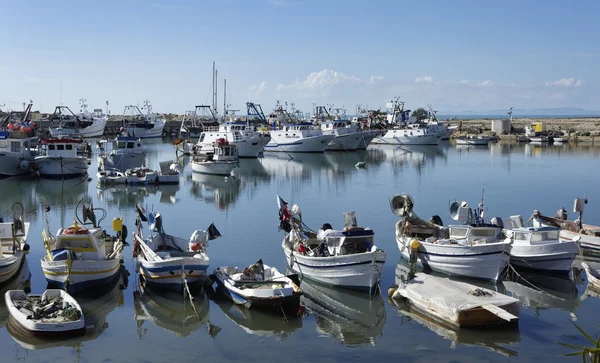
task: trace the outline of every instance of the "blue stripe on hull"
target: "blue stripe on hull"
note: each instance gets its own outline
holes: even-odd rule
[[[176,265],[156,267],[147,267],[140,263],[141,268],[146,272],[156,273],[161,272],[177,271],[181,271],[181,265]],[[209,265],[187,265],[183,264],[186,272],[191,273],[188,271],[206,271]]]
[[[318,268],[323,269],[330,268],[335,269],[343,267],[360,265],[367,264],[372,264],[373,262],[372,260],[361,262],[350,263],[346,264],[330,265],[315,266],[306,264],[300,262],[294,258],[294,264],[296,264],[307,267],[312,268]],[[378,264],[384,264],[386,260],[376,260],[375,263]]]
[[[92,280],[78,283],[70,284],[68,292],[72,294],[102,285],[109,284],[115,280],[119,275],[119,273],[116,273],[112,275],[101,279]],[[48,287],[53,287],[65,290],[66,292],[66,284],[58,281],[52,280],[47,278]],[[118,268],[116,272],[121,272]]]

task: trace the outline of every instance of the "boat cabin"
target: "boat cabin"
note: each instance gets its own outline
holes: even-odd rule
[[[528,245],[538,245],[550,243],[556,243],[559,239],[559,235],[560,229],[553,227],[532,227],[528,228],[517,228],[512,230],[512,235],[513,243],[517,244]]]
[[[106,260],[105,234],[102,228],[92,228],[88,229],[74,223],[71,227],[59,229],[56,238],[56,242],[55,249],[50,252],[54,261],[72,259],[95,260]]]
[[[341,231],[333,230],[328,230],[322,231],[318,237],[319,239],[323,238],[326,242],[326,247],[330,256],[355,254],[369,252],[374,244],[374,232],[370,229],[357,227]]]
[[[21,154],[27,157],[35,157],[38,142],[38,138],[34,135],[32,131],[0,131],[0,153],[10,153]]]
[[[214,147],[212,157],[213,161],[238,161],[238,152],[237,147],[233,144],[231,144],[226,140],[222,138],[216,140]]]
[[[78,156],[78,146],[84,141],[80,139],[66,138],[51,138],[49,139],[43,139],[40,144],[40,156],[56,157],[69,158],[74,158]]]
[[[102,140],[98,142],[98,148],[103,151],[108,152],[121,154],[138,153],[143,153],[143,145],[140,138],[137,138],[129,136],[120,136],[115,139],[111,140]],[[110,148],[105,147],[110,144]]]
[[[449,226],[449,240],[446,240],[450,243],[452,242],[460,244],[470,244],[493,243],[499,239],[502,229],[494,225],[475,226],[463,225],[458,226]],[[439,244],[444,240],[438,240]]]
[[[342,128],[346,128],[348,126],[348,122],[343,120],[336,120],[334,121],[330,121],[321,123],[321,129],[324,131],[329,131]]]

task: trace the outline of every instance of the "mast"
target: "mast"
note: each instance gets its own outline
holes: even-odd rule
[[[224,79],[224,84],[223,91],[224,95],[223,99],[224,105],[223,112],[225,116],[227,113],[226,95],[226,79]]]
[[[218,70],[215,69],[215,87],[214,91],[215,103],[215,107],[214,111],[215,115],[218,115],[217,105],[218,99],[217,100],[218,84]]]
[[[212,87],[213,91],[212,100],[212,104],[213,114],[216,108],[216,100],[215,81],[216,79],[215,74],[215,63],[213,60],[212,79]]]

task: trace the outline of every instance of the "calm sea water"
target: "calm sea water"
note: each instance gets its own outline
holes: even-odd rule
[[[97,189],[95,178],[96,162],[90,167],[91,180],[0,180],[0,215],[7,216],[13,202],[20,201],[25,207],[27,220],[32,222],[29,239],[32,249],[23,270],[9,288],[19,288],[28,283],[33,292],[42,292],[46,286],[39,262],[44,252],[40,236],[45,221],[42,205],[52,206],[48,218],[52,231],[72,223],[75,206],[83,198],[106,210],[109,216],[102,224],[109,229],[111,218],[122,215],[131,232],[134,226],[136,202],[161,211],[166,232],[187,238],[196,229],[206,229],[213,221],[224,237],[210,243],[211,269],[221,265],[246,266],[260,259],[285,271],[285,259],[281,248],[282,232],[278,231],[277,195],[301,207],[305,223],[316,228],[326,222],[341,228],[344,212],[355,211],[360,224],[375,229],[377,245],[389,252],[382,280],[383,296],[370,297],[303,282],[305,316],[290,320],[240,308],[223,299],[197,296],[195,303],[199,318],[180,294],[158,294],[139,288],[129,247],[125,248],[124,278],[96,296],[80,299],[90,326],[85,337],[69,341],[49,342],[24,337],[7,328],[8,312],[0,304],[0,354],[2,362],[17,361],[147,362],[238,361],[344,362],[373,360],[442,361],[556,361],[569,350],[555,343],[586,344],[585,339],[573,328],[572,319],[593,336],[598,336],[600,300],[586,290],[586,281],[576,269],[573,281],[537,275],[524,276],[535,286],[508,281],[496,288],[520,299],[523,306],[518,330],[450,330],[418,316],[412,316],[388,302],[387,291],[403,268],[394,238],[395,215],[390,211],[389,200],[395,193],[408,192],[415,200],[415,211],[424,218],[437,214],[449,223],[448,205],[452,200],[467,200],[473,207],[481,200],[483,188],[490,216],[522,215],[526,221],[535,208],[552,216],[561,206],[570,211],[574,198],[587,194],[590,200],[583,218],[590,223],[600,224],[599,148],[567,145],[538,146],[493,144],[486,148],[460,149],[447,143],[436,147],[403,148],[382,146],[356,153],[329,153],[322,155],[269,156],[256,160],[241,160],[234,179],[192,174],[187,158],[179,158],[184,173],[180,186]],[[175,159],[174,147],[167,140],[148,142],[147,165],[158,167],[158,161]],[[366,170],[353,167],[359,160],[368,162]]]

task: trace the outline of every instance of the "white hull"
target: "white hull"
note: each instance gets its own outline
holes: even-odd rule
[[[24,253],[23,251],[16,251],[14,255],[8,255],[4,257],[0,258],[0,285],[12,279],[18,271],[22,264],[23,263]]]
[[[40,176],[45,177],[57,178],[64,177],[75,177],[87,174],[87,172],[89,165],[88,159],[84,157],[66,158],[46,156],[40,156],[35,159],[35,166]]]
[[[368,291],[374,291],[375,287],[380,281],[386,257],[386,252],[379,250],[372,252],[333,256],[329,257],[311,257],[298,254],[284,247],[288,266],[302,278],[307,278],[322,283],[333,286]]]
[[[501,242],[482,244],[478,244],[471,246],[449,245],[441,245],[420,241],[420,247],[418,253],[418,260],[419,264],[434,271],[449,275],[496,281],[500,279],[502,271],[508,266],[511,244],[507,242]],[[414,237],[400,236],[396,235],[398,246],[403,257],[408,260],[410,257],[410,250],[409,246]]]
[[[104,260],[73,260],[70,271],[69,272],[67,261],[47,261],[43,258],[41,262],[42,269],[48,283],[65,289],[69,281],[69,292],[75,292],[103,284],[112,280],[119,271],[122,255],[120,252],[114,259]]]
[[[354,151],[358,149],[358,147],[363,140],[362,133],[351,133],[343,135],[336,136],[328,145],[325,150],[332,151]]]
[[[584,255],[596,255],[600,256],[600,237],[576,233],[568,230],[562,229],[560,232],[560,237],[562,240],[569,241],[576,237],[579,237],[578,245],[580,246]]]
[[[491,141],[488,139],[463,139],[459,138],[457,139],[456,140],[456,144],[459,145],[479,146],[487,145]]]
[[[101,119],[94,119],[93,124],[87,127],[81,129],[71,128],[64,128],[60,127],[54,128],[50,128],[50,134],[54,137],[62,135],[78,135],[84,137],[84,138],[101,137],[104,133],[105,128],[107,123],[107,119],[103,118]]]
[[[163,130],[165,125],[165,121],[157,121],[153,124],[153,128],[126,127],[125,132],[131,136],[138,138],[158,138],[163,136]]]
[[[204,162],[200,162],[192,161],[191,164],[193,172],[201,173],[205,174],[222,175],[226,176],[230,175],[233,170],[237,165],[238,163],[233,161],[229,162],[216,162],[212,161]]]
[[[139,271],[147,283],[154,285],[155,287],[174,290],[178,290],[182,288],[182,273],[185,273],[187,284],[192,285],[201,283],[206,279],[207,275],[206,269],[210,266],[208,258],[204,259],[191,257],[173,257],[163,261],[156,262],[146,261],[142,256],[138,257],[139,267]],[[182,266],[186,270],[182,271]]]
[[[563,242],[559,243],[528,246],[513,245],[511,250],[510,263],[516,266],[531,269],[542,270],[559,273],[569,273],[572,268],[572,263],[579,251],[575,242]]]
[[[273,133],[276,133],[280,131],[271,131],[271,141],[264,147],[265,151],[296,153],[323,153],[328,146],[330,142],[334,139],[334,135],[326,135],[295,139],[291,138],[287,139],[283,139],[273,136]]]
[[[25,158],[20,154],[14,154],[10,153],[0,152],[0,177],[14,176],[25,175],[30,173],[30,164],[33,162],[34,158],[33,156],[29,158]]]
[[[268,137],[258,135],[244,138],[236,141],[228,140],[229,143],[236,146],[238,151],[238,156],[244,158],[257,158],[263,151],[270,140]],[[198,143],[197,148],[201,153],[212,152],[214,148],[214,143]],[[183,146],[183,153],[191,153],[191,148],[195,145],[192,144],[188,146]]]
[[[439,145],[442,139],[442,134],[430,134],[420,135],[416,134],[413,136],[408,135],[406,136],[398,134],[393,133],[394,130],[388,130],[384,136],[378,137],[375,138],[372,143],[375,144],[403,145]]]
[[[371,131],[366,131],[361,133],[362,135],[361,140],[357,148],[359,150],[366,150],[368,147],[373,141],[377,135],[377,134]]]

